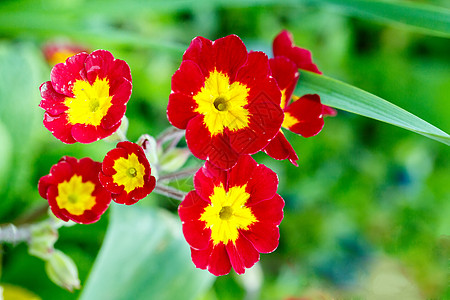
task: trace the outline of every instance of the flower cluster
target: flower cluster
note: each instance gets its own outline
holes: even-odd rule
[[[206,162],[194,175],[194,190],[177,198],[182,201],[178,210],[184,236],[190,246],[192,259],[197,268],[206,269],[216,276],[228,274],[232,268],[241,275],[259,260],[260,254],[275,251],[279,242],[279,226],[283,218],[284,200],[277,194],[278,180],[277,174],[249,156],[261,151],[278,160],[288,160],[297,166],[298,156],[282,132],[284,128],[304,137],[310,137],[319,133],[324,125],[323,116],[337,114],[333,109],[321,104],[320,95],[310,94],[299,97],[293,95],[301,69],[322,74],[313,62],[309,51],[295,46],[290,32],[282,31],[273,42],[273,59],[259,51],[248,51],[239,37],[232,35],[212,41],[202,37],[194,38],[182,57],[181,65],[172,78],[172,87],[167,108],[167,116],[170,123],[184,134],[190,153]],[[98,50],[88,54],[83,51],[52,67],[51,80],[40,86],[42,100],[39,106],[45,110],[44,125],[57,138],[65,143],[90,143],[107,137],[119,130],[131,95],[132,83],[130,69],[124,61],[115,58],[108,51]],[[155,190],[162,190],[154,175],[148,158],[158,156],[153,152],[161,152],[152,137],[143,134],[137,144],[121,139],[116,147],[107,153],[102,163],[86,158],[78,160],[72,157],[63,157],[39,183],[39,193],[48,201],[52,211],[58,218],[86,224],[97,221],[112,201],[131,206]],[[173,153],[179,139],[173,138],[169,152]],[[174,168],[157,165],[158,171]]]
[[[132,83],[130,68],[125,61],[114,58],[110,52],[98,49],[90,54],[83,52],[70,57],[63,63],[56,64],[51,71],[51,80],[42,84],[40,88],[42,100],[39,106],[45,110],[44,125],[57,138],[65,143],[90,143],[110,136],[118,130],[124,117],[127,103],[131,95]],[[151,167],[141,146],[132,142],[124,141],[117,144],[116,148],[107,153],[102,163],[93,161],[89,158],[78,159],[65,156],[57,164],[52,167],[49,174],[41,178],[38,184],[39,194],[47,200],[53,213],[59,218],[65,221],[70,220],[85,224],[96,222],[108,207],[111,201],[128,205],[133,204],[147,196],[155,188],[156,180],[151,174]]]
[[[261,52],[247,52],[245,46],[237,36],[232,35],[213,41],[200,37],[194,38],[185,53],[180,67],[172,77],[172,87],[167,110],[168,119],[174,127],[186,130],[186,142],[194,156],[207,162],[194,176],[195,190],[189,193],[179,206],[179,215],[182,221],[184,235],[191,248],[192,260],[197,267],[208,270],[215,275],[228,274],[232,266],[239,275],[259,260],[259,253],[273,252],[278,247],[279,233],[278,227],[283,217],[284,200],[276,193],[278,185],[277,175],[265,166],[257,164],[249,155],[261,151],[278,160],[288,159],[297,166],[298,156],[281,131],[282,127],[304,137],[310,137],[319,133],[324,126],[323,115],[335,114],[334,110],[321,104],[319,95],[306,95],[299,97],[292,96],[300,74],[299,69],[320,73],[308,50],[294,46],[292,36],[286,31],[282,31],[273,42],[274,59]]]

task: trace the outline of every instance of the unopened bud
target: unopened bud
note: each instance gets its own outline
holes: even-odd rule
[[[174,148],[163,154],[160,158],[160,169],[166,172],[173,172],[179,170],[185,163],[188,158],[189,158],[190,154],[189,150],[186,148]]]
[[[49,222],[42,222],[32,225],[30,228],[30,232],[29,249],[28,247],[29,254],[46,260],[50,258],[54,250],[54,245],[58,238],[58,233],[56,229],[52,227]]]
[[[158,163],[158,154],[157,143],[154,137],[151,136],[147,134],[143,134],[139,139],[137,143],[139,145],[143,148],[147,158],[149,162],[152,167],[157,165]]]
[[[59,250],[55,250],[47,261],[45,267],[48,277],[56,284],[72,292],[74,288],[75,289],[80,289],[80,281],[78,277],[78,273],[77,268],[75,264],[71,258]]]

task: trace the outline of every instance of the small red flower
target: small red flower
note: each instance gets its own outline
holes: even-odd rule
[[[211,41],[202,37],[195,37],[183,56],[183,60],[180,67],[172,77],[172,89],[167,110],[168,119],[175,127],[186,130],[186,140],[189,148],[196,157],[206,160],[223,169],[231,168],[238,160],[239,155],[256,153],[266,146],[271,139],[277,134],[283,120],[283,114],[280,108],[280,91],[270,73],[267,55],[261,52],[254,52],[248,53],[245,46],[238,36],[230,35],[215,41]]]
[[[93,161],[89,158],[85,158],[78,160],[72,157],[64,156],[58,163],[51,168],[50,173],[39,180],[38,187],[39,192],[42,197],[48,200],[51,209],[55,216],[64,221],[72,220],[78,223],[86,224],[96,222],[108,207],[111,201],[111,195],[100,183],[98,177],[101,167],[101,163]]]
[[[43,53],[47,62],[52,66],[56,65],[58,63],[65,63],[66,59],[79,53],[85,51],[87,51],[86,47],[79,45],[66,42],[48,42],[43,48]]]
[[[80,53],[67,59],[65,63],[60,63],[54,66],[51,72],[51,81],[44,82],[40,87],[42,99],[39,106],[45,110],[44,125],[57,138],[65,143],[90,143],[111,135],[118,129],[126,110],[126,105],[130,97],[132,86],[130,69],[126,62],[114,58],[110,52],[103,50],[96,50],[90,54]]]
[[[280,56],[285,57],[294,62],[298,69],[310,71],[319,74],[323,74],[318,68],[312,61],[312,55],[310,51],[306,49],[295,46],[293,42],[293,37],[291,33],[287,30],[283,30],[276,36],[273,42],[273,53],[275,58]]]
[[[112,199],[117,203],[129,205],[134,204],[145,197],[152,192],[155,187],[156,183],[155,177],[151,175],[151,168],[143,150],[138,144],[126,141],[118,143],[116,148],[108,152],[103,161],[102,166],[102,171],[99,175],[100,182],[106,189],[112,193]]]
[[[288,59],[294,63],[298,69],[310,71],[321,75],[323,73],[318,69],[317,65],[313,63],[312,59],[312,55],[310,51],[306,49],[295,46],[292,34],[286,30],[282,30],[275,38],[273,42],[273,53],[275,58],[280,57],[284,57]],[[323,104],[323,116],[334,116],[337,114],[336,110]]]
[[[284,120],[282,126],[287,129],[304,137],[310,137],[318,134],[322,129],[324,125],[323,117],[327,115],[334,116],[337,112],[332,108],[321,104],[320,97],[316,94],[310,94],[299,97],[293,96],[293,92],[297,84],[300,75],[297,69],[302,69],[322,74],[312,60],[310,51],[294,46],[292,36],[288,31],[284,30],[274,39],[273,48],[275,58],[269,60],[272,76],[275,78],[282,93],[281,106],[284,112]],[[281,129],[278,134],[271,140],[264,150],[269,156],[279,160],[288,159],[293,164],[297,166],[298,157],[294,150],[285,137]]]
[[[258,165],[249,155],[242,155],[235,166],[227,171],[221,170],[206,162],[205,166],[196,173],[194,177],[195,190],[188,193],[180,205],[178,210],[183,226],[183,233],[191,248],[191,257],[197,268],[205,269],[217,276],[228,274],[232,268],[239,274],[243,274],[246,268],[252,267],[259,259],[261,253],[268,253],[273,251],[277,248],[279,241],[279,225],[283,218],[284,200],[276,193],[278,185],[277,175],[271,170],[263,165]]]

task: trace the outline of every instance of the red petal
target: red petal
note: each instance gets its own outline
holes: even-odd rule
[[[247,239],[240,235],[234,244],[230,242],[226,245],[226,249],[232,266],[237,274],[245,274],[245,268],[249,268],[253,266],[259,259],[259,254],[253,246]]]
[[[248,230],[241,232],[253,245],[259,253],[268,253],[273,251],[277,248],[279,241],[279,230],[278,226],[283,218],[283,213],[284,201],[277,193],[273,198],[269,200],[262,201],[251,207],[251,209],[258,222],[253,223]]]
[[[248,55],[248,59],[244,66],[240,68],[236,76],[236,80],[243,83],[247,85],[252,85],[256,81],[262,80],[266,80],[270,74],[270,72],[267,55],[264,53],[259,51],[257,52],[250,52]]]
[[[172,89],[172,93],[181,93],[185,95],[190,96],[197,94],[205,84],[205,78],[201,71],[199,67],[195,62],[189,60],[182,62],[180,68],[176,71],[172,77],[171,85]]]
[[[320,97],[316,94],[308,94],[303,96],[299,99],[288,106],[284,111],[289,113],[299,121],[287,128],[292,131],[305,137],[310,137],[316,135],[320,132],[324,125],[322,114],[322,105],[320,101]]]
[[[112,54],[108,51],[104,50],[97,50],[94,51],[86,57],[85,66],[88,81],[92,85],[95,81],[98,78],[102,79],[110,75],[111,68],[114,63],[114,58]],[[117,76],[113,76],[114,80]],[[124,76],[119,75],[120,78]]]
[[[41,177],[38,183],[38,191],[41,197],[45,199],[47,199],[47,191],[52,182],[50,173],[49,175],[48,175]]]
[[[322,105],[322,112],[323,116],[332,116],[332,117],[337,115],[337,111],[333,108],[326,105]]]
[[[199,36],[193,39],[185,52],[183,56],[183,61],[187,60],[191,60],[195,62],[201,69],[203,74],[208,74],[215,69],[215,53],[213,50],[212,41],[205,38]]]
[[[116,80],[120,80],[125,79],[130,82],[132,81],[130,69],[128,65],[125,61],[119,59],[115,59],[112,54],[108,51],[104,50],[97,50],[89,54],[85,62],[85,67],[87,74],[88,81],[92,84],[98,78],[102,79],[104,78],[108,78],[110,85],[113,89],[117,85]]]
[[[316,65],[312,61],[311,52],[306,49],[301,48],[293,45],[293,37],[291,33],[285,30],[284,30],[274,39],[273,46],[273,52],[275,57],[282,56],[286,57],[292,61],[296,64],[298,68],[309,71],[314,72],[318,74],[322,74],[318,69]]]
[[[182,129],[186,129],[188,122],[193,118],[199,114],[193,111],[198,107],[197,103],[193,100],[191,96],[187,96],[179,93],[171,93],[169,96],[169,101],[167,109],[167,116],[171,124],[176,127]]]
[[[280,160],[289,159],[290,162],[296,166],[298,166],[296,161],[299,159],[295,151],[289,142],[284,135],[281,130],[269,143],[264,149],[265,153],[275,159]]]
[[[228,35],[228,36],[218,39],[213,43],[213,50],[215,53],[215,64],[217,71],[227,74],[231,80],[234,80],[237,70],[246,62],[247,58],[247,50],[243,42],[238,36],[234,35]]]
[[[274,38],[273,45],[273,51],[274,57],[281,56],[288,56],[285,54],[288,54],[293,45],[293,38],[292,34],[288,31],[287,30],[283,30]]]
[[[256,162],[251,156],[247,155],[241,155],[238,160],[237,164],[233,168],[229,170],[228,181],[228,187],[238,186],[242,186],[248,182],[253,174],[257,166]]]
[[[284,116],[283,112],[280,107],[281,94],[274,80],[265,81],[261,81],[255,86],[250,88],[249,103],[246,107],[250,114],[248,127],[234,132],[230,132],[230,139],[231,145],[235,151],[241,154],[252,154],[257,152],[264,148],[268,143],[278,132],[281,126]]]
[[[209,203],[210,203],[210,199],[209,198],[213,193],[214,188],[215,186],[219,186],[221,182],[217,177],[207,176],[209,175],[204,167],[200,169],[199,169],[195,175],[194,178],[194,187],[199,196],[205,201]],[[226,186],[224,181],[223,180],[224,187]]]
[[[217,276],[225,275],[229,273],[231,269],[231,265],[225,246],[221,243],[215,246],[214,247],[211,240],[208,248],[204,250],[196,250],[191,247],[191,256],[193,261],[197,268],[206,269],[214,275]]]
[[[209,260],[208,269],[209,273],[210,272],[214,275],[218,276],[225,275],[229,273],[231,269],[231,264],[225,246],[221,243],[213,247]]]
[[[186,240],[192,248],[200,250],[207,248],[211,238],[211,231],[209,228],[205,228],[205,222],[199,220],[201,216],[208,204],[207,202],[201,199],[195,191],[191,191],[185,198],[180,205],[178,209],[178,212],[183,225],[183,233]]]
[[[120,126],[120,122],[115,125],[115,126],[105,130],[102,126],[96,126],[80,124],[74,124],[72,127],[71,132],[74,139],[78,142],[88,144],[86,143],[91,143],[109,136],[113,134]]]
[[[277,174],[267,167],[263,165],[258,165],[253,171],[252,175],[249,179],[247,186],[246,191],[251,195],[249,200],[247,201],[246,206],[250,206],[255,205],[259,202],[264,200],[271,199],[276,193],[278,186],[278,179]]]
[[[186,196],[180,204],[178,208],[178,213],[182,222],[187,222],[199,219],[204,211],[204,209],[208,206],[208,202],[204,201],[197,193],[197,191],[190,191]]]
[[[213,137],[211,137],[210,133],[203,122],[204,115],[199,115],[189,121],[185,135],[187,144],[193,155],[200,159],[208,160],[215,165],[223,169],[229,169],[235,164],[239,155],[231,148],[229,140],[226,135],[218,134]]]
[[[72,136],[71,130],[72,126],[68,123],[66,114],[61,114],[57,116],[53,116],[45,112],[43,123],[46,129],[47,129],[58,139],[67,144],[72,144],[76,142],[76,141]]]
[[[280,56],[269,60],[272,75],[275,79],[280,89],[280,90],[284,90],[284,98],[281,102],[281,108],[284,109],[288,105],[291,98],[294,90],[298,81],[299,75],[296,65],[291,61],[284,57]]]
[[[65,112],[69,108],[64,105],[65,95],[60,94],[55,91],[52,86],[50,81],[48,81],[43,83],[40,87],[40,91],[42,99],[39,106],[46,111],[49,115],[55,116]]]
[[[88,54],[84,52],[78,54],[68,58],[65,63],[61,63],[57,64],[52,68],[50,77],[52,85],[56,92],[63,94],[70,97],[73,97],[72,88],[76,80],[86,80],[86,73],[84,67],[84,63]]]

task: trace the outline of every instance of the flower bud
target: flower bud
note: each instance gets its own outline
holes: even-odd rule
[[[48,276],[54,283],[72,292],[74,288],[75,289],[80,289],[80,281],[78,277],[78,273],[76,265],[70,257],[66,255],[62,252],[58,250],[54,250],[54,251],[48,260],[47,260],[45,268]]]
[[[29,254],[40,258],[46,260],[50,258],[54,250],[54,245],[58,238],[58,233],[56,229],[52,227],[49,222],[43,222],[30,226],[30,232],[29,249],[28,247]]]
[[[190,151],[186,148],[182,149],[183,148],[174,148],[163,154],[160,158],[160,169],[166,172],[173,172],[178,170],[183,166],[190,155]]]

